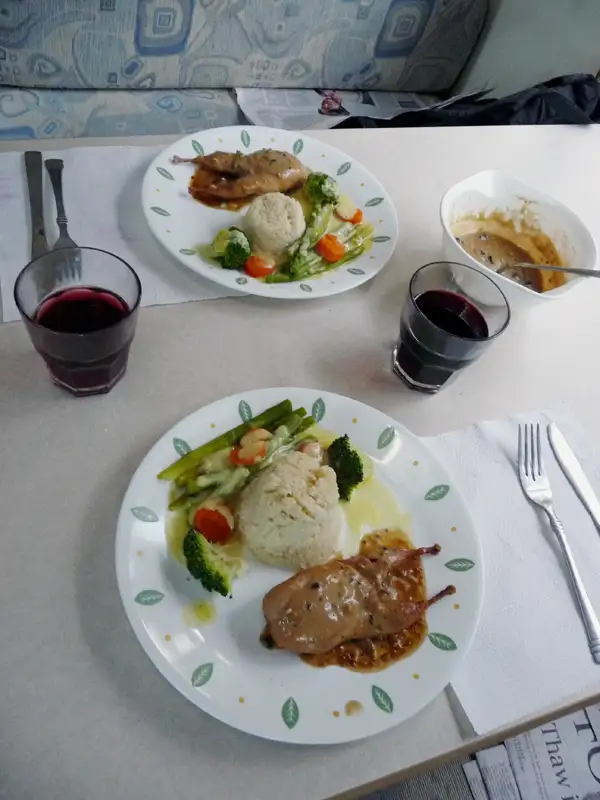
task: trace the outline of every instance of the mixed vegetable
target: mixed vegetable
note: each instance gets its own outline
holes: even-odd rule
[[[337,182],[325,173],[313,172],[308,177],[302,189],[295,195],[305,209],[306,227],[304,234],[286,250],[278,266],[252,251],[252,245],[245,233],[236,227],[220,230],[211,245],[199,246],[200,255],[218,261],[223,268],[243,270],[252,277],[263,279],[268,283],[280,283],[298,281],[324,273],[358,257],[370,249],[374,233],[374,226],[370,223],[363,222],[363,212],[357,208],[349,197],[341,193]]]
[[[294,409],[290,400],[285,400],[186,454],[158,474],[158,479],[171,481],[169,510],[182,516],[188,529],[182,546],[188,571],[208,590],[230,597],[232,583],[242,567],[241,559],[229,553],[228,546],[235,540],[235,525],[232,507],[237,495],[251,478],[285,453],[298,450],[319,458],[324,454],[319,442],[311,437],[309,429],[316,423],[303,407]],[[334,440],[326,452],[327,461],[336,474],[340,499],[349,500],[352,491],[364,478],[362,459],[346,435]]]
[[[241,561],[228,555],[224,548],[211,543],[202,533],[197,532],[194,528],[190,528],[184,540],[183,550],[188,570],[193,577],[200,581],[206,590],[216,592],[223,596],[231,596],[233,581],[239,572],[241,565]]]
[[[245,264],[251,255],[251,248],[250,243],[245,233],[238,228],[234,227],[220,230],[211,245],[200,246],[199,250],[201,254],[210,259],[217,260],[224,269],[241,269]]]

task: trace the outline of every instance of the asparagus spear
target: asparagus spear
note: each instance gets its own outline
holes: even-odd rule
[[[314,425],[315,425],[315,419],[311,416],[306,416],[302,421],[299,427],[296,432],[296,439],[302,433]]]
[[[296,271],[293,277],[287,272],[277,272],[270,275],[264,280],[268,283],[280,283],[303,279],[311,275],[319,274],[336,268],[358,256],[368,249],[368,243],[374,233],[374,226],[369,223],[361,223],[357,225],[350,223],[345,223],[335,232],[335,236],[346,245],[346,253],[338,262],[326,263],[317,253],[313,251],[306,253],[303,261],[297,264]]]
[[[188,495],[186,491],[183,492],[175,496],[173,496],[169,503],[168,507],[170,511],[173,511],[184,506],[188,499]]]
[[[177,495],[176,497],[172,497],[168,507],[170,511],[186,508],[190,503],[194,503],[196,506],[199,505],[210,496],[212,490],[208,489],[209,490],[196,490],[196,492],[191,494],[188,491],[184,490],[182,494]]]
[[[306,412],[305,408],[301,408],[286,417],[286,425],[278,426],[271,441],[275,446],[263,461],[248,470],[238,467],[195,477],[189,479],[178,494],[172,494],[169,509],[174,510],[186,506],[195,508],[211,496],[220,497],[227,496],[241,489],[250,474],[258,471],[272,463],[274,456],[295,448],[301,439],[304,432],[315,424],[313,416],[304,416]],[[281,442],[277,441],[277,433],[280,429],[284,435]]]
[[[331,220],[333,212],[333,205],[328,204],[314,209],[309,219],[304,233],[300,240],[290,248],[290,259],[282,266],[282,270],[291,275],[295,272],[296,266],[301,264],[307,253],[316,243],[327,230]]]
[[[286,436],[288,437],[292,437],[300,426],[306,413],[305,409],[301,408],[289,415],[275,430],[275,436],[280,428],[285,428]]]
[[[204,463],[200,462],[177,477],[175,481],[177,486],[185,490],[188,483],[195,484],[199,473],[211,474],[211,470],[206,470]],[[264,426],[268,431],[273,432],[283,425],[287,426],[292,418],[298,416],[302,418],[307,414],[306,409],[302,407],[295,410],[290,414],[286,413],[272,423]],[[229,450],[229,447],[225,449]]]
[[[248,431],[255,428],[266,427],[284,415],[292,412],[292,401],[286,400],[266,410],[261,414],[239,425],[188,453],[165,469],[160,472],[157,477],[162,480],[175,480],[184,473],[196,467],[203,459],[219,450],[236,445],[241,437]]]
[[[286,426],[289,421],[291,417],[295,417],[298,416],[302,418],[306,416],[307,411],[304,407],[300,407],[300,408],[292,410],[291,414],[286,414],[279,418],[269,429],[272,432],[276,431],[279,427]]]
[[[344,256],[336,262],[329,263],[315,254],[305,265],[305,273],[299,278],[292,278],[288,275],[281,273],[275,273],[267,277],[270,283],[282,283],[291,282],[317,275],[325,274],[324,273],[338,268],[349,261],[355,259],[370,248],[370,243],[367,239],[359,245],[347,250]]]

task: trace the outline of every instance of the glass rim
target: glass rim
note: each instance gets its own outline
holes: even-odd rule
[[[63,248],[59,251],[49,250],[30,260],[21,270],[15,280],[13,291],[14,300],[20,314],[31,324],[47,333],[59,336],[80,337],[88,337],[111,329],[123,324],[140,306],[142,291],[141,280],[133,267],[121,257],[111,252],[100,248],[85,246]],[[42,325],[23,308],[18,295],[19,285],[31,266],[57,252],[68,252],[74,250],[99,252],[121,262],[133,276],[137,290],[137,296],[135,302],[129,309],[129,313],[123,318],[109,326],[98,331],[93,331],[85,333],[65,332],[53,331]]]
[[[507,299],[503,291],[493,280],[493,279],[476,268],[459,262],[447,261],[433,261],[423,265],[416,270],[411,277],[409,284],[409,297],[412,307],[418,314],[422,318],[439,331],[451,338],[467,342],[483,342],[490,341],[496,338],[505,331],[508,326],[511,319],[511,310]],[[413,284],[420,272],[431,266],[445,265],[458,267],[471,272],[475,272],[491,284],[498,292],[503,300],[506,311],[506,320],[500,329],[493,334],[485,337],[464,337],[450,332],[439,326],[425,315],[416,303],[416,298],[413,291]],[[463,294],[461,294],[465,299],[479,310],[478,306]]]

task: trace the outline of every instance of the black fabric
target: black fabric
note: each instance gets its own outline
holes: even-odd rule
[[[557,78],[498,100],[472,98],[458,101],[442,109],[410,112],[398,116],[391,120],[375,120],[357,117],[346,120],[336,127],[404,127],[469,125],[473,126],[519,124],[587,124],[600,122],[600,84],[592,75],[576,74]]]

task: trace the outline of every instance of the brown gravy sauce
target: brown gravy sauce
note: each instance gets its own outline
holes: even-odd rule
[[[338,666],[361,672],[373,672],[383,670],[391,664],[414,653],[426,638],[428,628],[426,619],[422,618],[412,626],[396,634],[346,642],[326,653],[305,655],[300,656],[305,662],[315,667]],[[359,552],[363,555],[374,557],[384,548],[411,549],[413,546],[406,534],[399,530],[385,530],[366,535],[362,540]],[[396,587],[403,601],[426,601],[425,574],[420,560],[412,563],[412,567],[401,572],[396,582]]]
[[[216,198],[212,196],[197,192],[192,188],[193,178],[190,183],[189,192],[195,200],[206,206],[220,210],[238,211],[251,203],[255,196],[251,196],[246,198],[226,201]]]
[[[346,703],[344,708],[344,712],[346,716],[354,716],[362,713],[363,709],[363,704],[355,700],[351,700]]]
[[[516,221],[499,211],[488,214],[480,214],[466,217],[455,222],[452,226],[452,232],[460,246],[476,261],[493,270],[497,270],[502,267],[513,267],[502,274],[538,292],[545,292],[562,286],[566,281],[565,273],[544,270],[522,269],[513,266],[518,263],[541,264],[565,266],[553,241],[529,219],[525,208],[522,219]]]

